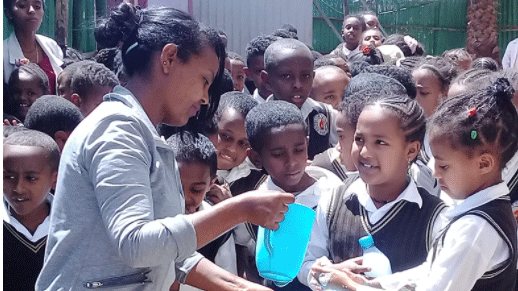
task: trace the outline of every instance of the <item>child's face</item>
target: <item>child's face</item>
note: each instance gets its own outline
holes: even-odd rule
[[[244,63],[238,60],[230,60],[231,69],[230,72],[232,76],[234,86],[234,90],[239,92],[243,91],[245,83],[245,74],[243,68],[244,70]]]
[[[270,86],[276,100],[284,100],[293,104],[300,108],[308,97],[311,90],[314,74],[312,57],[303,49],[286,49],[278,51],[276,67],[267,73],[267,82]]]
[[[19,113],[22,118],[25,118],[30,107],[38,98],[42,96],[46,93],[40,85],[40,80],[35,76],[33,76],[24,72],[19,72],[18,79],[14,82],[13,95],[16,101],[20,104]]]
[[[259,154],[259,158],[263,166],[270,176],[275,184],[287,192],[304,190],[297,188],[305,174],[305,169],[308,156],[307,152],[308,142],[304,128],[301,124],[289,124],[284,126],[270,129],[265,138],[264,146]]]
[[[427,117],[431,116],[437,108],[442,97],[446,95],[442,88],[441,84],[439,80],[433,73],[426,69],[418,69],[411,72],[415,82],[417,90],[416,100],[422,107]]]
[[[264,55],[258,55],[251,58],[250,61],[249,67],[245,68],[245,73],[251,78],[259,92],[260,95],[264,98],[266,98],[272,94],[271,90],[266,86],[261,77],[261,71],[265,70],[264,61]]]
[[[379,106],[367,106],[360,114],[356,130],[351,153],[356,167],[363,181],[370,186],[383,187],[389,193],[394,190],[406,181],[407,172],[409,161],[413,160],[417,154],[419,147],[413,151],[414,155],[410,155],[411,148],[416,142],[412,143],[406,142],[404,133],[400,128],[400,118],[390,111]]]
[[[379,28],[380,24],[377,16],[369,14],[365,14],[363,17],[366,24],[367,29]]]
[[[329,104],[335,109],[338,109],[338,106],[342,100],[344,91],[349,82],[349,78],[345,72],[341,69],[337,67],[324,67],[316,70],[311,92],[310,97],[314,100]]]
[[[182,186],[185,197],[185,213],[190,214],[195,213],[205,197],[206,194],[212,185],[213,181],[210,176],[210,169],[208,165],[197,163],[192,163],[180,162],[178,163]]]
[[[365,46],[372,46],[377,47],[382,45],[383,36],[379,30],[375,30],[371,29],[366,31],[365,31],[362,36],[362,45]]]
[[[57,80],[57,95],[64,98],[69,101],[73,100],[71,99],[72,94],[70,86],[70,76],[62,72],[58,75]]]
[[[40,147],[30,146],[3,145],[3,163],[4,167],[3,174],[3,188],[4,196],[15,213],[15,217],[32,217],[42,215],[43,218],[47,215],[46,211],[47,207],[45,203],[46,198],[50,190],[55,187],[57,176],[57,172],[52,170],[49,165],[48,151]]]
[[[356,171],[356,166],[354,165],[354,161],[351,155],[352,146],[354,141],[354,135],[356,130],[355,126],[349,123],[345,114],[340,112],[337,117],[336,122],[337,131],[339,138],[339,145],[337,149],[340,153],[340,159],[341,163],[345,166],[348,171]]]
[[[234,109],[232,108],[227,108],[223,113],[218,123],[218,139],[216,147],[218,158],[217,156],[218,164],[218,169],[225,170],[229,170],[241,164],[247,156],[247,150],[250,146],[247,137],[245,126],[245,117]]]
[[[434,171],[434,176],[437,178],[442,190],[454,199],[464,199],[476,192],[480,186],[480,180],[478,174],[479,165],[476,158],[469,158],[466,153],[461,150],[453,149],[451,145],[451,141],[443,137],[432,134],[430,136],[430,147],[435,160]]]
[[[362,29],[361,25],[360,20],[355,17],[349,17],[344,21],[343,26],[342,35],[344,39],[345,42],[354,46],[356,46],[359,44],[362,32],[363,32]]]

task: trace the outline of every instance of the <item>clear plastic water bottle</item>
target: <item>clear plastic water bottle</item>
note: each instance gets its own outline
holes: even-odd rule
[[[359,239],[359,243],[363,249],[363,265],[371,268],[371,271],[365,273],[366,276],[375,278],[383,276],[392,274],[391,265],[389,260],[379,249],[375,247],[373,237],[369,235]]]

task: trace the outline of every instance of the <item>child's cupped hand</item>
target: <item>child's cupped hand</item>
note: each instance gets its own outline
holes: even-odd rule
[[[207,193],[206,195],[206,199],[213,205],[220,203],[220,202],[232,197],[232,196],[231,192],[227,183],[226,183],[222,185],[213,184],[210,189]]]
[[[313,290],[324,290],[321,288],[331,284],[335,287],[340,287],[344,290],[356,290],[357,284],[366,285],[372,285],[367,278],[362,275],[362,273],[370,271],[370,268],[362,265],[362,257],[355,258],[347,260],[338,264],[332,264],[326,256],[321,258],[317,259],[311,268],[311,279],[309,283]]]

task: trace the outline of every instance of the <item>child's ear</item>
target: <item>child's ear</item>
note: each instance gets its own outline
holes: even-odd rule
[[[255,167],[259,169],[262,169],[262,164],[261,162],[259,153],[254,150],[250,148],[248,148],[247,151],[247,155],[250,160]]]
[[[70,134],[63,131],[57,131],[54,135],[54,139],[58,145],[58,146],[61,152],[62,151],[67,140]]]
[[[56,188],[57,181],[58,171],[54,171],[52,174],[51,180],[52,184],[52,189],[55,190]]]
[[[481,154],[478,158],[478,162],[479,168],[481,174],[486,174],[492,171],[497,165],[495,157],[492,154],[488,153],[483,153],[485,154]]]
[[[248,78],[250,76],[250,72],[248,68],[248,67],[245,66],[243,69],[244,72],[247,76]]]
[[[80,96],[76,93],[73,93],[71,96],[71,102],[79,108],[80,108],[82,104],[82,100]]]
[[[266,86],[266,87],[271,93],[272,89],[271,86],[269,82],[269,74],[264,70],[262,70],[260,75],[263,82]]]
[[[410,142],[407,147],[407,152],[408,160],[411,161],[415,160],[415,159],[419,153],[421,145],[422,144],[418,141],[412,141],[414,142]]]

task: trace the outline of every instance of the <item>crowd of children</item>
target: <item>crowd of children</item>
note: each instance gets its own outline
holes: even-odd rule
[[[297,38],[297,30],[289,24],[267,36],[257,36],[248,43],[245,58],[226,50],[226,33],[204,27],[179,10],[160,8],[140,9],[122,3],[95,31],[101,49],[92,60],[67,59],[52,79],[38,61],[19,62],[4,78],[4,287],[11,290],[83,290],[101,287],[125,290],[277,290],[325,290],[328,282],[341,290],[515,290],[517,283],[518,157],[518,68],[502,70],[497,59],[475,58],[463,48],[446,51],[440,56],[426,56],[423,45],[409,35],[384,35],[377,17],[372,11],[345,16],[342,33],[344,42],[324,57]],[[261,277],[254,262],[258,224],[275,230],[292,201],[314,209],[316,216],[304,261],[297,278],[282,288]],[[394,274],[378,278],[364,277],[359,239],[371,234],[375,245],[389,260]]]

